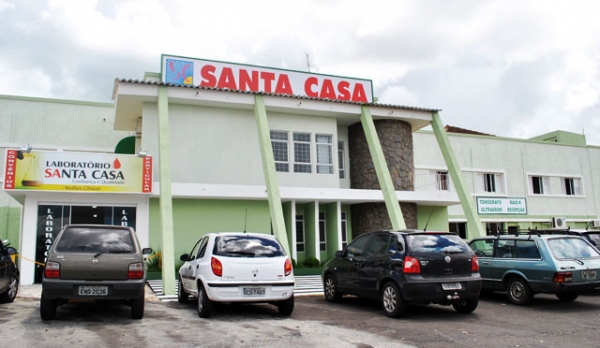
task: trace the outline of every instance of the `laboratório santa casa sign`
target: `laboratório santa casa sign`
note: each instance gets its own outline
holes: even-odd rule
[[[163,83],[254,92],[259,92],[295,96],[303,96],[315,98],[364,103],[373,102],[372,82],[370,80],[326,75],[279,69],[199,59],[162,55],[162,79]]]
[[[134,155],[39,151],[32,151],[28,153],[13,149],[7,149],[6,158],[3,189],[8,190],[68,191],[73,192],[110,192],[133,193],[152,193],[152,156],[139,157]]]

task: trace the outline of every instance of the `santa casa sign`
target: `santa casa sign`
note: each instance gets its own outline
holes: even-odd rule
[[[162,82],[170,84],[176,84],[245,91],[281,94],[293,96],[303,96],[326,99],[364,103],[373,102],[372,84],[370,80],[307,73],[303,72],[262,67],[215,61],[162,55]]]

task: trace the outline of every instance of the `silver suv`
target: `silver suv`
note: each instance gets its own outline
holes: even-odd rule
[[[43,276],[40,310],[42,320],[54,320],[57,307],[71,300],[83,301],[88,300],[120,300],[131,306],[131,318],[139,319],[143,318],[145,299],[145,269],[143,255],[153,252],[150,248],[140,248],[135,232],[132,227],[105,225],[66,225],[60,232],[49,250]]]

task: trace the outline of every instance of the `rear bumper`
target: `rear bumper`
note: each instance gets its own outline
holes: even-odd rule
[[[231,284],[215,282],[207,283],[206,289],[209,299],[213,301],[222,302],[269,302],[287,300],[293,296],[294,286],[294,282],[282,282],[281,284],[273,283],[264,284],[250,283],[241,283]],[[244,289],[263,290],[265,294],[257,295],[255,290],[253,295],[244,295]]]
[[[419,303],[449,303],[461,299],[469,299],[478,298],[482,286],[482,282],[480,276],[472,276],[441,279],[427,279],[420,277],[406,277],[404,284],[402,286],[401,292],[404,300],[408,302]],[[451,283],[460,283],[460,289],[444,290],[441,284],[449,284]]]
[[[122,300],[137,299],[144,296],[145,288],[145,279],[137,279],[117,281],[118,280],[91,280],[87,281],[77,280],[43,279],[42,286],[42,290],[44,298],[51,299],[62,299],[69,300],[73,299],[84,300]],[[106,286],[108,289],[108,294],[105,296],[83,296],[78,294],[78,290],[80,286]]]

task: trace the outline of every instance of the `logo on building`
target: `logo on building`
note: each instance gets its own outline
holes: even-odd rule
[[[178,84],[189,85],[193,85],[193,67],[194,65],[192,61],[171,59],[166,59],[166,83]]]

